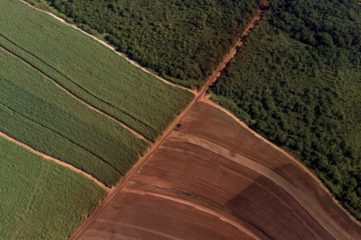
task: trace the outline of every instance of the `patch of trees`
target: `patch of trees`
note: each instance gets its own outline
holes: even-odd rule
[[[248,38],[246,46],[226,70],[212,90],[215,100],[232,110],[252,127],[279,145],[291,151],[319,175],[333,193],[355,216],[361,219],[361,71],[361,8],[356,1],[346,0],[272,0],[264,20]]]
[[[184,85],[193,87],[201,85],[214,69],[228,50],[230,46],[240,34],[243,26],[247,23],[257,6],[258,0],[151,0],[147,1],[137,0],[108,0],[100,1],[78,0],[46,0],[52,7],[69,17],[72,21],[88,31],[95,30],[103,37],[122,52],[126,53],[130,58],[151,69],[166,78]]]
[[[356,4],[354,0],[331,1],[327,0],[313,1],[315,0],[296,0],[290,1],[277,0],[272,1],[273,17],[271,21],[271,24],[285,31],[294,38],[313,46],[320,46],[346,48],[348,49],[360,45],[361,28],[356,24],[360,22],[360,17],[357,8],[359,8]]]

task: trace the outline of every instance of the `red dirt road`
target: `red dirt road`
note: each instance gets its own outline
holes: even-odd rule
[[[184,119],[192,109],[194,105],[204,97],[206,93],[209,88],[218,78],[227,65],[235,55],[239,47],[242,47],[243,43],[241,39],[238,39],[231,47],[229,52],[226,55],[223,60],[208,79],[204,85],[195,95],[195,97],[191,103],[187,107],[169,126],[164,132],[162,136],[156,141],[146,153],[133,167],[123,179],[120,183],[103,203],[101,207],[97,209],[93,215],[76,231],[72,237],[72,239],[78,239],[88,227],[88,225],[98,217],[98,215],[102,213],[106,207],[112,203],[115,199],[117,194],[124,188],[127,183],[138,170],[140,168],[150,160],[150,157],[167,138],[172,132],[176,125]],[[251,19],[249,23],[245,28],[241,36],[244,37],[255,27],[262,17],[263,11],[258,9],[255,16]]]
[[[285,240],[322,239],[352,240],[361,239],[361,227],[348,216],[335,202],[331,196],[303,166],[278,149],[264,141],[223,111],[207,103],[201,102],[209,86],[215,82],[220,74],[242,44],[241,40],[238,40],[192,102],[148,152],[134,167],[103,204],[74,235],[71,239],[151,239],[228,239],[276,239]],[[246,36],[263,15],[259,10],[242,35]],[[175,125],[181,121],[181,129],[174,130]]]
[[[209,104],[198,101],[183,121],[180,130],[173,130],[167,138],[151,155],[148,160],[133,174],[101,209],[76,234],[73,239],[225,239],[268,239],[291,240],[317,239],[322,240],[357,240],[361,238],[361,227],[350,219],[347,215],[332,199],[331,195],[319,186],[318,182],[306,172],[303,166],[264,141],[224,112]]]

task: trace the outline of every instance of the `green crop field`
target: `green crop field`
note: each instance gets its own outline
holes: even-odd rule
[[[212,72],[221,60],[231,45],[241,33],[242,29],[250,18],[257,6],[258,0],[204,0],[200,1],[188,0],[128,0],[106,1],[72,0],[26,0],[44,7],[49,4],[58,12],[65,14],[69,19],[87,31],[92,32],[96,31],[98,35],[110,42],[117,48],[142,65],[148,67],[164,77],[186,86],[200,86]]]
[[[1,12],[0,19],[0,130],[40,151],[69,163],[92,175],[107,185],[112,186],[119,180],[146,149],[148,145],[118,123],[123,123],[141,134],[147,139],[154,140],[175,116],[193,97],[192,93],[168,85],[132,65],[109,49],[89,37],[43,13],[35,10],[18,1],[5,0],[0,2],[0,8],[6,10]],[[113,118],[107,117],[90,107],[96,107]]]
[[[142,134],[150,140],[154,140],[192,97],[191,93],[168,85],[135,67],[109,49],[101,45],[91,38],[43,13],[34,10],[19,1],[2,0],[0,4],[1,11],[0,22],[0,45],[49,76],[55,81],[83,100],[107,113]]]
[[[113,185],[124,174],[131,165],[146,148],[146,144],[118,124],[90,109],[75,99],[69,96],[50,81],[32,68],[13,56],[0,49],[0,99],[0,130],[40,151],[65,161],[89,173],[108,185]]]
[[[154,141],[164,129],[186,105],[193,97],[192,93],[169,85],[136,67],[97,41],[43,13],[36,10],[19,1],[1,0],[0,8],[0,131],[41,152],[65,162],[91,175],[109,187],[114,186],[144,152],[149,143],[127,129],[132,129],[150,141]],[[82,176],[54,163],[34,155],[0,137],[0,239],[66,239],[84,219],[99,203],[106,193],[94,183]]]
[[[246,45],[223,74],[216,85],[212,89],[215,100],[232,110],[254,128],[278,144],[292,151],[308,166],[316,172],[341,202],[356,216],[361,219],[361,104],[361,7],[353,0],[300,0],[294,1],[272,0],[269,11],[262,22],[250,36]]]
[[[59,240],[63,240],[67,238],[87,215],[96,207],[105,194],[103,190],[86,178],[55,164],[34,155],[6,140],[0,138],[0,177],[1,181],[0,188],[0,238],[5,239],[42,240],[46,239]]]

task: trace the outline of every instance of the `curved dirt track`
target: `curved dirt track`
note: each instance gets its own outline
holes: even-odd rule
[[[291,240],[317,239],[322,240],[357,240],[361,238],[361,227],[348,216],[333,200],[331,195],[320,186],[318,181],[309,176],[302,165],[260,138],[223,111],[205,102],[198,102],[183,121],[180,129],[172,131],[165,141],[151,154],[148,161],[135,172],[101,209],[76,234],[73,239],[268,239]]]

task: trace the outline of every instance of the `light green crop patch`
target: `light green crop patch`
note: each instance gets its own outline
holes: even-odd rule
[[[94,111],[75,99],[71,97],[38,72],[11,55],[0,49],[0,93],[0,130],[40,151],[72,165],[90,174],[109,186],[114,185],[121,176],[125,174],[132,164],[145,149],[147,145],[125,129],[108,118]]]
[[[56,81],[78,97],[100,109],[139,132],[150,140],[154,140],[186,105],[192,97],[191,93],[169,85],[144,72],[93,39],[46,14],[38,11],[18,1],[2,0],[0,4],[1,13],[0,20],[0,46],[12,52],[50,76]]]
[[[84,177],[65,168],[49,161],[41,158],[4,139],[0,138],[0,177],[1,181],[0,188],[0,233],[1,239],[10,239],[39,240],[48,239],[57,240],[66,239],[82,221],[84,217],[90,214],[105,195],[104,191],[94,183]]]
[[[46,14],[36,10],[19,1],[0,0],[0,130],[40,151],[72,165],[90,174],[108,186],[113,186],[128,170],[145,150],[148,145],[118,123],[120,122],[128,126],[153,141],[187,104],[192,97],[191,93],[169,85],[144,72],[93,39]],[[95,107],[110,117],[95,111]]]

